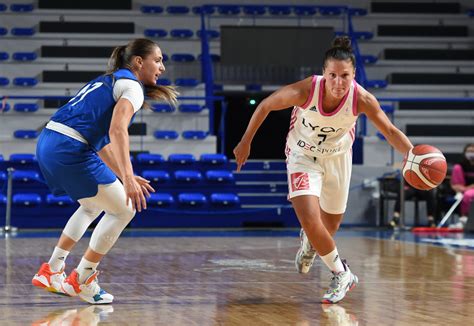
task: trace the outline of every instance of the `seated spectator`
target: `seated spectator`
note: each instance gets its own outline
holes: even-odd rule
[[[435,227],[436,223],[434,217],[435,210],[436,206],[435,197],[435,190],[426,191],[422,190],[418,190],[414,188],[407,184],[404,185],[404,192],[405,200],[411,200],[415,199],[419,201],[426,201],[427,208],[427,212],[428,226]],[[399,226],[400,213],[400,199],[399,192],[395,192],[398,194],[395,204],[393,217],[389,224],[391,228],[395,228]]]
[[[466,224],[469,212],[470,207],[474,199],[474,142],[465,146],[463,153],[464,157],[459,164],[454,165],[451,180],[451,187],[455,192],[459,192],[463,194],[463,199],[460,206],[460,210],[461,216],[459,220],[462,224],[462,226]]]

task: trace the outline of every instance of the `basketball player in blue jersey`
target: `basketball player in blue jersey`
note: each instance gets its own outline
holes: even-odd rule
[[[72,99],[55,113],[39,137],[37,148],[37,157],[41,170],[48,185],[54,195],[68,195],[79,202],[80,206],[67,223],[49,261],[42,265],[32,281],[33,285],[55,293],[76,296],[92,304],[112,303],[114,297],[99,287],[97,280],[97,266],[114,244],[123,230],[137,212],[146,209],[146,197],[154,190],[146,179],[134,175],[130,158],[128,128],[135,114],[144,104],[144,98],[159,99],[175,104],[177,93],[172,87],[156,86],[156,80],[165,71],[162,52],[155,43],[147,39],[136,39],[124,46],[117,47],[110,56],[108,72],[85,85]],[[88,248],[79,264],[66,279],[64,271],[66,257],[91,224],[103,212],[105,212],[92,234]]]
[[[258,105],[241,140],[234,150],[238,172],[249,157],[252,139],[260,126],[270,112],[293,107],[286,146],[287,168],[290,200],[302,227],[300,234],[301,242],[295,261],[297,269],[300,273],[307,273],[312,265],[317,253],[333,274],[329,288],[323,296],[322,303],[336,303],[343,299],[347,292],[358,283],[358,279],[340,257],[333,237],[339,227],[346,209],[352,166],[352,146],[355,136],[355,125],[359,114],[365,114],[393,147],[402,154],[407,153],[413,146],[406,136],[392,124],[382,110],[376,98],[355,82],[355,70],[356,62],[348,37],[339,37],[334,40],[333,47],[326,51],[323,68],[323,76],[313,76],[277,90]]]

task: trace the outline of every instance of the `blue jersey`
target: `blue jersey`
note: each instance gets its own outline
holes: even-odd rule
[[[138,81],[135,75],[129,69],[121,69],[111,74],[103,75],[93,80],[83,87],[68,103],[63,106],[52,116],[51,120],[68,126],[80,133],[89,144],[94,151],[98,152],[105,146],[110,143],[109,130],[114,107],[116,103],[113,94],[113,87],[116,80],[123,79],[130,79],[139,82],[143,89],[143,85]]]

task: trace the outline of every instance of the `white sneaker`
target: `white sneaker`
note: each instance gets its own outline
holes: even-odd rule
[[[32,284],[36,287],[41,288],[53,293],[61,295],[66,295],[63,290],[61,286],[66,277],[64,270],[65,266],[64,265],[60,271],[56,272],[51,271],[50,265],[47,263],[43,263],[38,271],[34,276],[32,280]]]
[[[298,272],[304,274],[308,273],[313,264],[314,261],[317,255],[317,253],[309,241],[303,229],[301,229],[300,234],[300,247],[296,255],[295,260],[295,265]]]
[[[98,284],[97,277],[99,273],[98,271],[93,272],[85,281],[83,284],[79,283],[79,275],[75,269],[65,280],[62,284],[63,291],[71,296],[79,296],[83,300],[91,304],[108,304],[113,302],[114,296],[108,293],[104,290],[100,288]]]
[[[329,288],[323,296],[322,303],[336,303],[342,300],[348,292],[354,288],[358,283],[358,279],[356,275],[352,273],[347,264],[343,260],[343,264],[346,270],[338,273],[332,272],[333,276],[331,279],[331,283]]]

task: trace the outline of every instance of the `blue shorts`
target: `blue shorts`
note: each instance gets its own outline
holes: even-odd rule
[[[97,193],[99,184],[110,184],[116,181],[116,176],[90,147],[90,146],[67,136],[52,130],[44,129],[39,138],[36,150],[37,159],[42,173],[52,193],[57,196],[67,194],[74,200],[90,197],[94,197]]]

